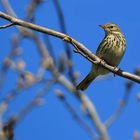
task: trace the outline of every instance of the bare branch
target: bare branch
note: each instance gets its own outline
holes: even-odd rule
[[[76,79],[75,79],[73,67],[72,58],[71,52],[69,44],[63,41],[65,49],[65,50],[68,60],[67,59],[68,63],[67,61],[68,69],[68,73],[70,78],[74,85],[76,85]],[[60,5],[59,0],[53,0],[55,8],[56,8],[57,13],[58,17],[61,30],[61,32],[65,33],[66,35],[67,33],[65,22],[63,13]]]
[[[79,117],[74,107],[69,103],[64,95],[60,90],[56,90],[56,92],[55,90],[56,94],[60,101],[62,101],[66,109],[70,112],[72,116],[77,122],[78,123],[90,134],[91,138],[95,139],[95,140],[99,139],[98,138],[95,132],[91,129],[89,125]]]
[[[109,140],[109,136],[108,135],[105,127],[103,123],[102,125],[101,119],[100,121],[98,114],[97,113],[94,105],[86,95],[81,92],[76,90],[75,86],[61,74],[56,70],[58,69],[51,69],[52,74],[56,77],[57,77],[57,79],[60,83],[61,84],[67,89],[73,93],[82,104],[88,111],[90,115],[90,117],[93,123],[98,131],[100,135],[100,139],[103,140]]]
[[[26,21],[32,21],[33,23],[35,16],[35,10],[36,10],[38,6],[41,6],[39,5],[43,2],[46,2],[42,0],[31,0],[31,1],[27,8],[27,12]]]
[[[130,95],[130,93],[132,86],[132,82],[131,81],[127,81],[126,84],[126,90],[122,99],[119,103],[118,107],[114,113],[106,120],[104,124],[105,124],[106,128],[109,128],[120,116],[123,112],[125,108],[128,103]]]
[[[57,80],[53,79],[51,80],[42,88],[37,92],[35,97],[34,98],[27,106],[22,109],[16,118],[16,123],[18,123],[22,119],[35,107],[39,105],[40,105],[41,98],[42,100],[43,98],[49,91],[56,82],[56,81]]]
[[[44,41],[47,47],[48,52],[49,52],[51,57],[53,58],[54,64],[56,64],[56,57],[54,51],[53,46],[50,39],[48,35],[44,34]]]
[[[0,26],[0,29],[2,29],[10,27],[14,25],[14,23],[9,23],[11,24],[5,24],[7,25]]]
[[[40,26],[24,21],[14,17],[8,15],[2,12],[0,12],[0,17],[13,23],[16,25],[17,25],[31,29],[47,34],[51,35],[64,40],[65,41],[69,42],[67,43],[76,44],[73,46],[77,49],[76,50],[78,49],[78,54],[79,52],[82,56],[84,53],[84,57],[85,57],[90,61],[95,64],[101,65],[101,66],[114,73],[115,74],[119,75],[120,76],[131,80],[137,83],[140,83],[140,77],[136,75],[123,71],[118,68],[116,68],[112,66],[109,65],[103,61],[89,50],[82,44],[76,40],[70,37],[65,34],[55,31],[51,29],[50,29]]]

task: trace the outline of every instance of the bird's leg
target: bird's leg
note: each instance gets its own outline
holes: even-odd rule
[[[100,57],[100,65],[102,63],[104,66],[105,64],[112,65],[108,63],[102,58],[104,57]],[[121,69],[116,66],[114,66],[114,70],[117,71],[121,71],[119,70]],[[113,73],[114,77],[116,76],[115,73]]]

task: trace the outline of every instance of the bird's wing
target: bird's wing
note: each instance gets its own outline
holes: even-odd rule
[[[96,51],[96,55],[99,57],[102,57],[104,48],[108,45],[107,36],[105,36],[101,43],[100,42],[99,46]]]

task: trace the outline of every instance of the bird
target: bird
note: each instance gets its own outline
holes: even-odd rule
[[[103,39],[99,45],[99,46],[96,51],[96,55],[102,60],[106,62],[108,64],[112,66],[117,67],[119,64],[122,58],[123,57],[126,50],[126,41],[124,36],[121,30],[116,24],[112,23],[108,23],[103,25],[98,25],[104,30],[105,34],[105,35]],[[101,66],[93,64],[90,72],[89,73],[76,87],[77,90],[84,90],[88,88],[88,87],[91,83],[94,80],[100,75],[104,75],[110,72]]]

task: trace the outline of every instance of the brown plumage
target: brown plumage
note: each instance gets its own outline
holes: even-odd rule
[[[105,36],[104,38],[97,49],[96,54],[98,57],[102,59],[109,64],[113,66],[118,66],[125,52],[126,46],[126,42],[124,37],[119,27],[116,25],[112,23],[108,23],[102,26],[100,25],[104,30],[105,32]],[[109,73],[109,71],[98,65],[92,65],[92,68],[88,75],[77,85],[77,89],[81,90],[85,90],[90,84],[97,76],[102,75]]]

